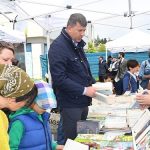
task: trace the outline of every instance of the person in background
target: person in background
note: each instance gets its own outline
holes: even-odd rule
[[[3,41],[0,41],[0,64],[11,64],[17,66],[18,66],[19,62],[15,57],[15,49],[12,43]]]
[[[138,83],[140,82],[138,82],[136,74],[139,70],[139,63],[135,60],[128,60],[127,63],[127,68],[128,70],[125,74],[123,78],[123,93],[128,92],[126,91],[130,91],[130,93],[137,93],[138,91],[139,86]]]
[[[8,108],[12,111],[10,115],[9,116],[10,122],[9,129],[9,133],[10,141],[9,139],[10,148],[11,150],[20,149],[24,149],[29,150],[33,149],[37,150],[50,150],[54,149],[61,150],[63,149],[63,146],[54,144],[52,144],[51,134],[50,130],[49,121],[49,113],[45,112],[43,108],[43,112],[38,113],[31,109],[33,102],[37,96],[38,92],[38,90],[35,84],[23,70],[17,67],[10,65],[4,65],[0,64],[0,97],[1,95],[0,104],[0,109],[4,108]]]
[[[115,90],[116,95],[122,95],[123,93],[123,79],[125,72],[126,74],[127,68],[127,60],[123,57],[126,55],[122,52],[119,52],[118,56],[119,62],[117,74],[114,80],[115,80],[114,84]]]
[[[58,107],[62,111],[60,112],[62,119],[62,123],[65,139],[66,142],[67,138],[75,139],[77,135],[77,121],[82,120],[86,120],[88,113],[88,106],[91,105],[92,97],[94,97],[96,92],[95,88],[91,86],[95,81],[91,74],[90,67],[84,52],[83,47],[85,46],[85,42],[82,39],[84,35],[86,29],[87,23],[86,18],[82,14],[76,13],[71,15],[69,19],[66,27],[62,29],[61,33],[53,42],[50,46],[49,53],[48,53],[50,68],[50,72],[52,77],[53,89],[55,90],[56,98],[58,103]]]
[[[99,59],[99,82],[104,82],[104,81],[107,77],[107,73],[108,67],[106,61],[104,61],[102,56],[100,56]]]
[[[111,79],[114,80],[114,79],[117,74],[119,64],[117,58],[113,57],[109,68],[107,69],[109,70]]]
[[[146,60],[142,62],[140,68],[139,73],[139,77],[141,81],[141,83],[140,84],[143,89],[149,89],[150,91],[150,82],[149,84],[150,80],[150,48],[148,52],[149,59]]]
[[[3,41],[1,41],[0,44],[0,64],[12,64],[13,61],[15,57],[14,47],[12,43],[7,42]]]
[[[111,62],[112,64],[112,56],[110,54],[107,59],[107,65],[109,69]]]
[[[8,120],[6,114],[10,113],[7,111],[5,111],[5,114],[1,109],[0,111],[0,138],[1,136],[0,141],[0,149],[5,150],[9,150],[9,142],[8,142],[9,140],[7,132],[8,130]],[[12,43],[9,43],[4,41],[0,41],[0,64],[12,64],[13,61],[15,56],[14,55],[14,47]],[[1,100],[4,98],[0,96],[0,100]]]

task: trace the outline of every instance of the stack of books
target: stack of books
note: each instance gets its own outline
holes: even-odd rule
[[[135,141],[135,145],[137,149],[138,150],[149,150],[150,148],[150,114],[149,110],[145,110],[141,117],[140,118],[133,127],[133,129],[132,130]]]
[[[125,133],[122,134],[120,131],[120,133],[116,132],[117,133],[113,132],[109,132],[108,134],[108,132],[104,134],[79,134],[75,140],[75,141],[88,145],[93,145],[93,147],[91,146],[90,150],[115,150],[113,149],[118,150],[125,150],[127,149],[134,150],[133,139],[132,135],[125,135]]]

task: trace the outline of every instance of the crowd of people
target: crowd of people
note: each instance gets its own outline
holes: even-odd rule
[[[130,91],[132,93],[137,93],[140,87],[144,89],[150,89],[149,79],[150,79],[149,73],[150,69],[150,62],[148,58],[148,60],[144,60],[140,65],[136,59],[132,59],[128,60],[124,59],[125,53],[121,52],[118,54],[118,58],[109,56],[108,61],[103,60],[103,58],[101,55],[99,58],[99,82],[104,82],[110,79],[109,81],[112,81],[114,88],[114,93],[117,95],[121,95],[125,93],[126,91]],[[149,50],[148,54],[148,56],[150,52]]]
[[[65,143],[68,138],[74,140],[77,135],[77,122],[80,120],[86,120],[88,113],[88,106],[92,105],[92,99],[96,94],[96,89],[91,85],[96,82],[91,73],[89,64],[84,52],[85,43],[82,39],[86,30],[87,22],[86,18],[82,14],[76,13],[71,15],[67,22],[67,26],[63,28],[59,36],[54,40],[49,49],[49,54],[48,52],[50,71],[52,78],[52,88],[48,83],[42,81],[38,82],[32,80],[25,71],[16,66],[18,63],[15,58],[15,53],[13,44],[4,41],[0,42],[0,138],[0,149],[3,150],[56,150],[63,150]],[[132,93],[138,93],[139,83],[145,89],[149,89],[150,69],[150,60],[143,61],[141,65],[135,60],[127,60],[124,58],[125,54],[121,51],[116,59],[111,57],[110,56],[107,63],[100,55],[99,62],[99,82],[105,82],[109,77],[113,83],[116,95],[122,95],[129,91]],[[52,139],[51,132],[49,123],[50,109],[54,108],[49,100],[47,89],[51,89],[53,88],[57,101],[57,106],[60,112],[60,119],[57,136],[57,144]],[[136,98],[142,108],[146,108],[150,106],[150,91],[147,90],[147,94],[137,94]],[[44,98],[49,107],[45,107],[38,101],[41,101],[40,92],[38,92],[42,89],[46,95]]]

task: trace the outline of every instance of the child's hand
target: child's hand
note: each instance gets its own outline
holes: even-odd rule
[[[57,145],[56,150],[63,150],[64,146],[65,145]]]

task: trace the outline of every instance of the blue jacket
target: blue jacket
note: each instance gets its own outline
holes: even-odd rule
[[[146,89],[148,85],[149,81],[149,79],[148,78],[144,78],[144,75],[149,75],[150,73],[150,59],[143,61],[141,64],[139,72],[139,78],[141,79],[141,83],[140,84],[143,89]]]
[[[130,93],[136,93],[138,89],[138,83],[134,78],[129,72],[126,72],[123,79],[123,92],[130,91],[132,92]]]
[[[52,78],[53,86],[56,96],[58,102],[58,106],[61,108],[80,108],[88,106],[91,104],[91,98],[83,95],[84,90],[84,86],[85,87],[92,85],[92,83],[95,83],[95,81],[92,77],[89,65],[83,49],[84,45],[85,47],[85,43],[83,40],[76,46],[69,35],[66,33],[65,28],[63,28],[61,33],[53,42],[50,47],[48,55],[49,58],[50,70]]]
[[[20,120],[24,126],[24,130],[26,131],[24,134],[23,138],[22,138],[20,143],[19,150],[52,150],[51,143],[51,136],[50,127],[48,123],[49,121],[48,122],[49,117],[49,113],[45,113],[41,115],[43,120],[43,122],[38,119],[37,114],[38,113],[33,112],[31,113],[19,115],[13,118],[10,123],[10,129],[12,123],[17,120]]]

